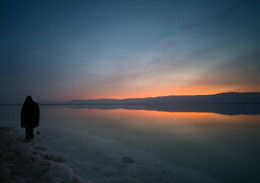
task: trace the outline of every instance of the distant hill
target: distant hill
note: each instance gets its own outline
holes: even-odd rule
[[[167,96],[156,97],[144,98],[134,98],[118,100],[116,99],[108,99],[86,100],[76,100],[68,101],[67,103],[71,104],[86,105],[119,105],[134,104],[132,105],[141,104],[260,104],[260,92],[252,92],[242,93],[230,92],[228,93],[221,93],[213,95],[201,95]]]

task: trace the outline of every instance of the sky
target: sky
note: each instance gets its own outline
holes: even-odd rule
[[[75,99],[91,99],[112,98],[117,99],[151,97],[173,95],[186,95],[213,94],[223,92],[260,92],[260,0],[254,0],[103,0],[1,0],[0,9],[1,28],[0,33],[0,82],[1,86],[0,95],[0,103],[23,102],[26,96],[31,95],[36,101],[65,101]]]

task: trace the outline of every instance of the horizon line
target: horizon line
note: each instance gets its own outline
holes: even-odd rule
[[[72,99],[68,101],[86,100],[121,100],[134,99],[138,99],[153,98],[165,97],[174,96],[209,96],[221,94],[236,93],[241,93],[239,94],[248,93],[260,93],[260,91],[256,91],[258,92],[223,92],[208,94],[196,94],[192,95],[192,94],[174,95],[175,94],[171,95],[165,95],[155,96],[139,97],[135,97],[123,98],[119,99],[113,98],[98,98],[92,99],[94,98],[90,99]]]
[[[255,93],[259,93],[260,95],[260,91],[256,92],[223,92],[211,94],[203,94],[189,95],[183,94],[185,95],[165,95],[161,96],[147,97],[143,97],[137,98],[139,97],[117,99],[115,98],[106,98],[88,99],[74,99],[63,101],[43,101],[39,104],[42,105],[62,105],[59,103],[64,102],[81,101],[94,100],[92,101],[99,100],[121,100],[138,99],[156,98],[165,97],[169,97],[174,96],[179,97],[184,96],[182,97],[199,96],[212,96],[222,94],[230,94],[228,93],[239,94]],[[21,105],[24,103],[15,102],[17,103],[0,103],[0,105]],[[70,105],[70,103],[63,103],[63,105]]]

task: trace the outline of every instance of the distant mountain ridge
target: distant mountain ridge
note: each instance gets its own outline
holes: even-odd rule
[[[251,92],[241,93],[233,92],[229,92],[227,93],[222,93],[211,95],[194,95],[172,96],[164,96],[156,97],[140,98],[118,99],[106,99],[84,100],[73,100],[66,102],[70,104],[87,105],[106,105],[139,104],[260,104],[260,92]]]

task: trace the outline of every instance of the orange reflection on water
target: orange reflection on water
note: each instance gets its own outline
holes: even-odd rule
[[[105,115],[109,117],[122,119],[124,122],[125,120],[138,119],[140,122],[140,119],[149,119],[151,123],[152,122],[154,121],[158,122],[164,122],[169,121],[174,123],[178,122],[201,123],[206,123],[223,122],[227,123],[228,122],[245,122],[245,124],[248,120],[251,122],[260,122],[260,115],[227,115],[215,113],[203,112],[169,112],[165,111],[145,110],[140,110],[118,109],[85,109],[84,108],[85,112],[94,114],[99,115]]]

